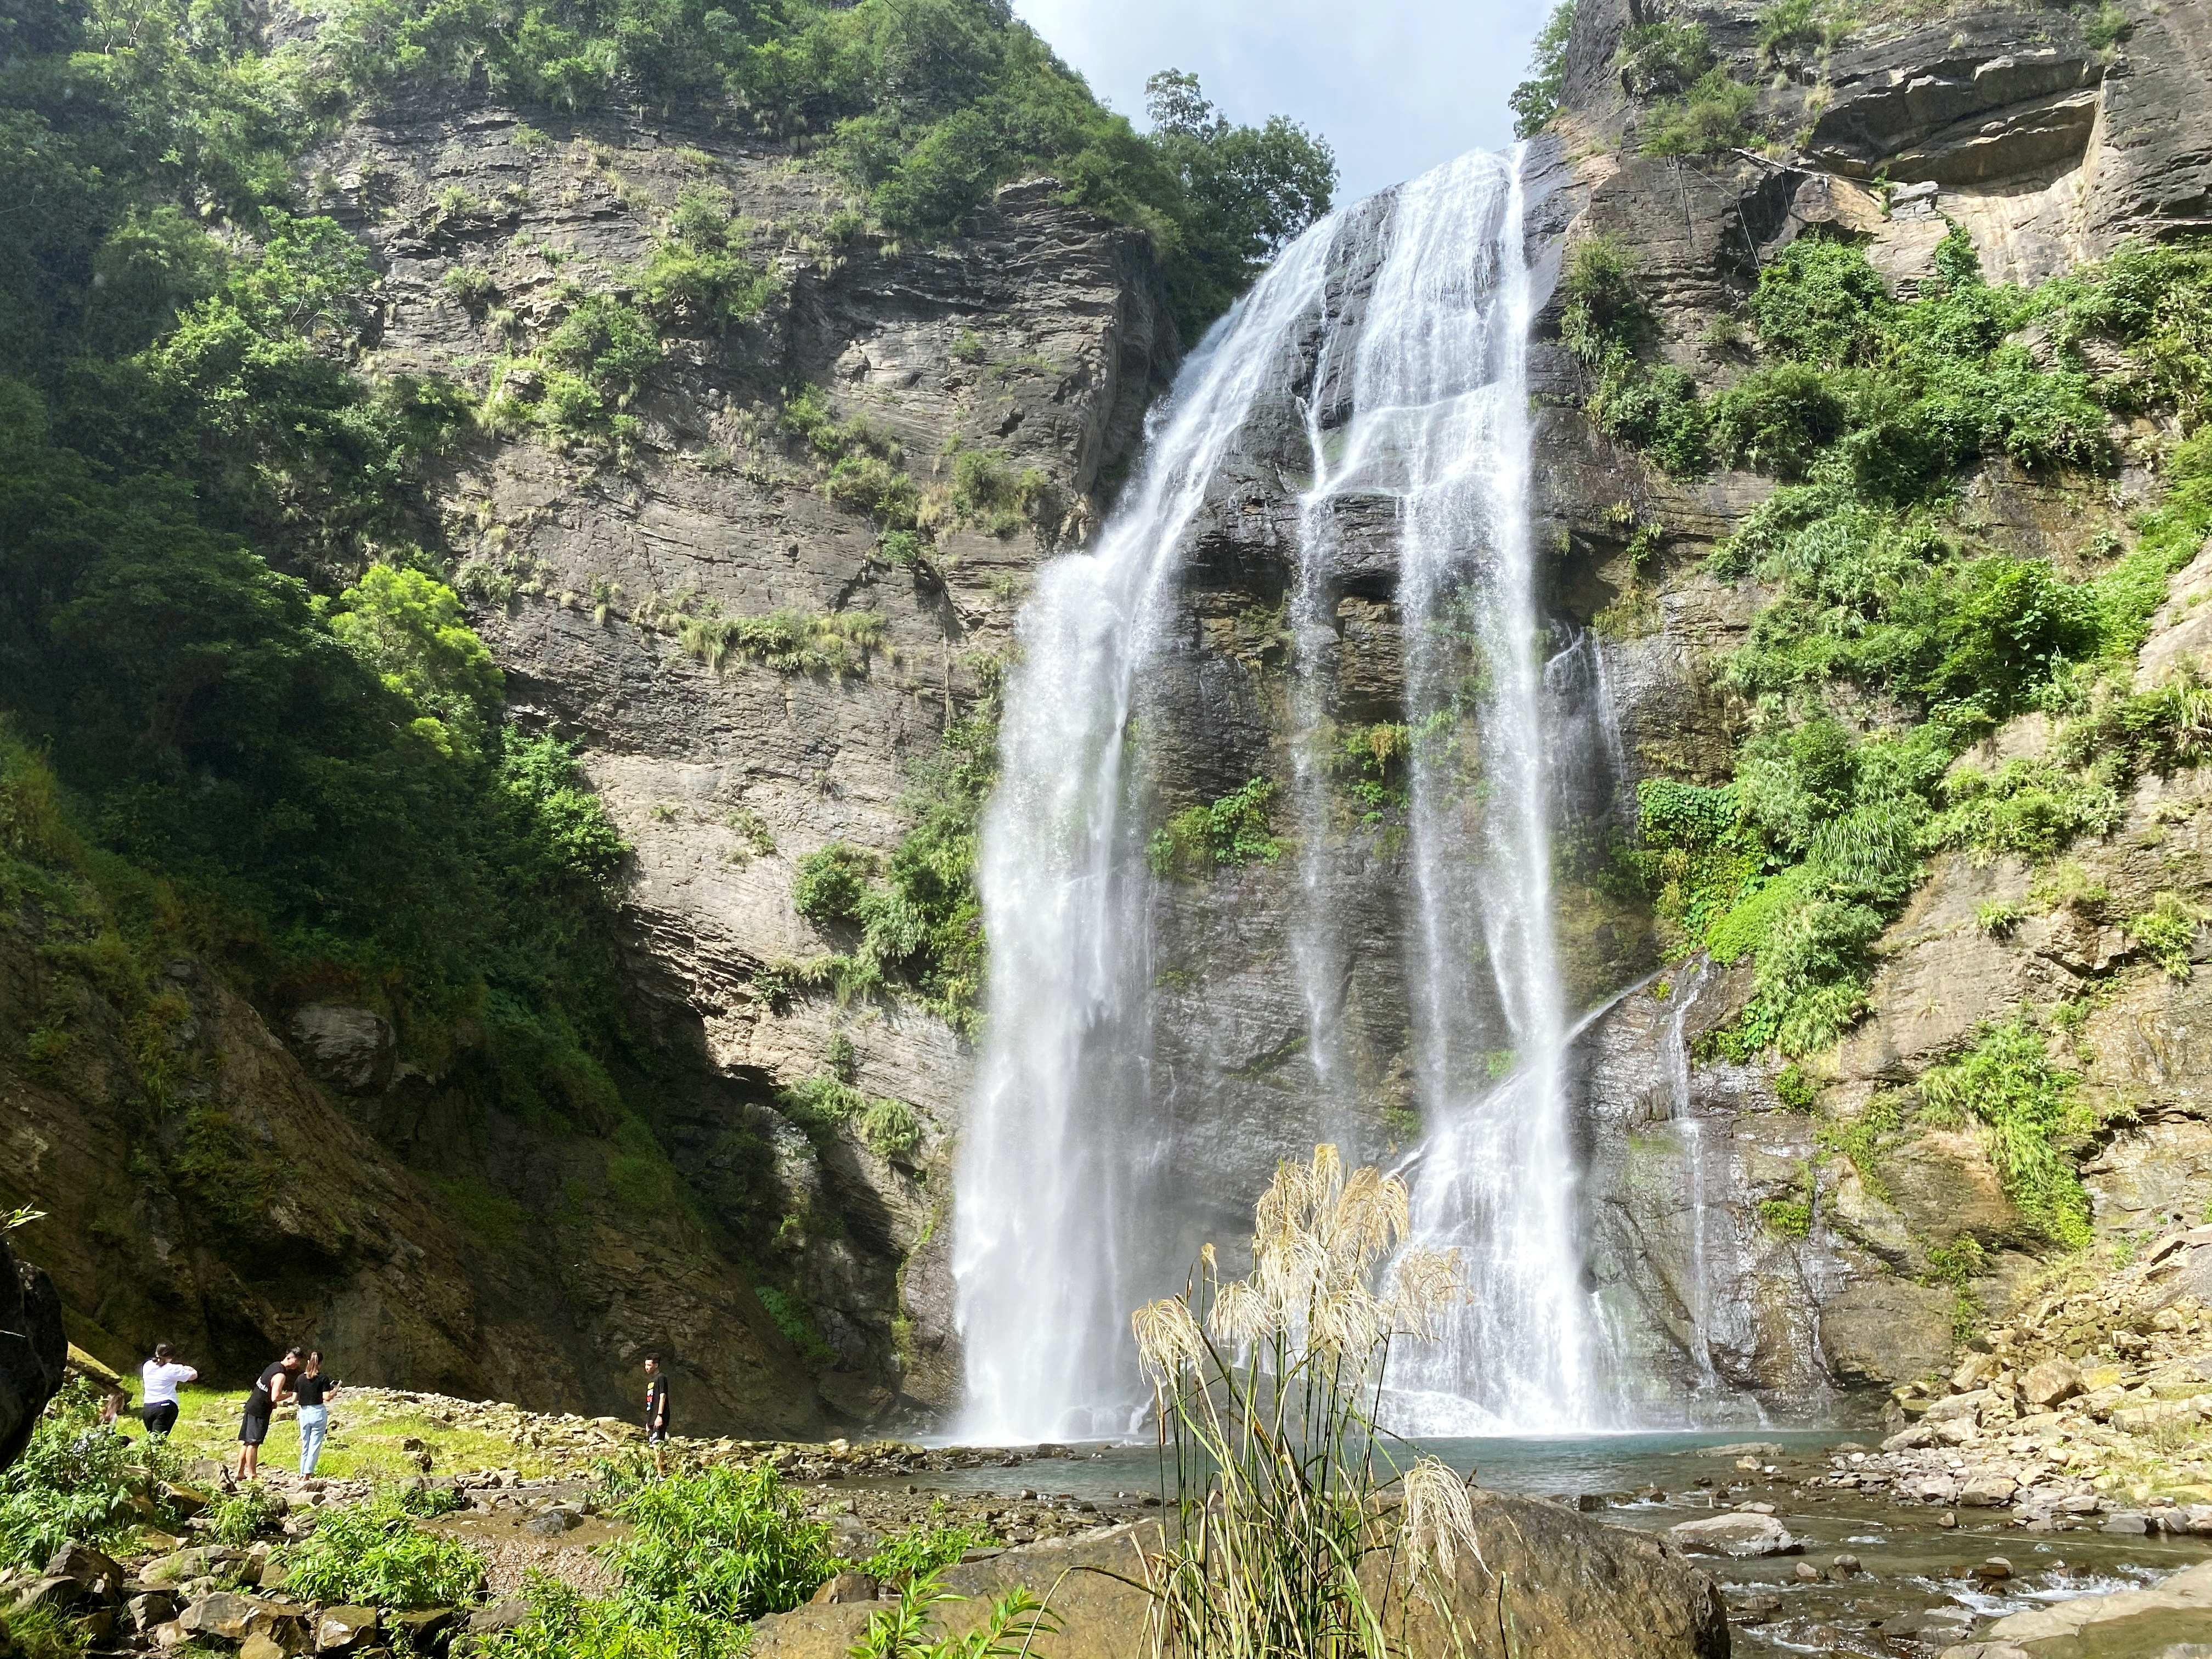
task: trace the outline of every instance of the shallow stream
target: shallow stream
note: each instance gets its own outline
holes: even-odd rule
[[[1735,1653],[1753,1659],[1798,1653],[1914,1656],[1966,1639],[1989,1620],[2042,1603],[2140,1586],[2212,1557],[2212,1540],[2103,1534],[2094,1516],[2064,1532],[2027,1534],[2003,1510],[1956,1510],[1954,1527],[1942,1525],[1942,1510],[1805,1484],[1826,1471],[1832,1450],[1870,1448],[1870,1441],[1831,1431],[1766,1431],[1750,1438],[1735,1433],[1664,1432],[1541,1438],[1436,1439],[1418,1445],[1494,1489],[1564,1497],[1607,1523],[1653,1531],[1742,1503],[1771,1503],[1778,1520],[1805,1542],[1803,1553],[1747,1560],[1698,1557],[1724,1586],[1734,1620]],[[1161,1455],[1151,1446],[1082,1444],[1051,1456],[978,1450],[974,1466],[901,1478],[929,1492],[1012,1498],[1027,1492],[1095,1504],[1109,1517],[1161,1488]],[[1838,1555],[1856,1558],[1856,1573],[1836,1571]],[[1817,1581],[1802,1577],[1801,1564],[1820,1570]]]

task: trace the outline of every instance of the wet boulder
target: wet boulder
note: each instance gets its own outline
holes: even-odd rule
[[[1802,1547],[1773,1516],[1750,1512],[1732,1512],[1682,1522],[1670,1528],[1668,1535],[1682,1549],[1693,1553],[1720,1554],[1740,1559],[1798,1553]]]

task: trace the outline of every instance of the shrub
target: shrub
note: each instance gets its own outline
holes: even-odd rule
[[[852,1659],[1025,1659],[1040,1638],[1057,1633],[1060,1620],[1024,1586],[994,1596],[988,1613],[976,1628],[958,1638],[945,1636],[930,1608],[935,1603],[964,1599],[939,1589],[934,1572],[906,1582],[895,1605],[872,1613],[860,1640],[848,1650]]]
[[[1562,283],[1565,298],[1561,323],[1562,339],[1585,363],[1601,364],[1614,347],[1633,350],[1654,325],[1652,313],[1637,282],[1628,251],[1623,244],[1607,235],[1586,236],[1576,244]]]
[[[1680,99],[1664,100],[1654,106],[1644,126],[1642,149],[1646,155],[1698,157],[1745,145],[1752,136],[1747,122],[1756,102],[1755,89],[1733,79],[1723,67],[1716,67],[1705,73]]]
[[[523,1589],[528,1614],[514,1627],[477,1638],[474,1652],[483,1659],[740,1659],[749,1650],[750,1632],[748,1626],[672,1603],[643,1604],[629,1598],[588,1599],[571,1586],[542,1571],[532,1569]]]
[[[1274,862],[1280,854],[1280,844],[1269,832],[1270,805],[1277,788],[1271,780],[1255,779],[1214,802],[1186,809],[1156,830],[1148,846],[1148,858],[1155,876],[1193,876],[1210,868]]]
[[[272,1528],[283,1514],[271,1501],[269,1494],[258,1486],[251,1486],[220,1499],[207,1515],[213,1534],[221,1543],[240,1549],[252,1543],[261,1533]]]
[[[805,1126],[827,1129],[851,1124],[865,1145],[884,1159],[904,1159],[921,1144],[921,1127],[910,1105],[900,1099],[870,1096],[833,1073],[817,1074],[777,1093],[778,1104],[787,1115]]]
[[[2205,920],[2203,911],[2172,890],[2160,890],[2149,910],[2130,918],[2124,926],[2127,933],[2160,968],[2171,980],[2185,981],[2192,975],[2191,957],[2197,934]]]
[[[1770,1200],[1760,1201],[1757,1209],[1762,1223],[1769,1231],[1784,1238],[1802,1241],[1810,1237],[1813,1215],[1812,1204],[1807,1200]]]
[[[1943,792],[1949,806],[1931,824],[1931,836],[1940,843],[1969,849],[1981,864],[2001,854],[2014,854],[2036,862],[2054,856],[2081,835],[2107,836],[2124,817],[2121,803],[2110,785],[2094,777],[2076,776],[2046,763],[2017,759],[2003,763],[1993,775],[1961,764],[1947,778]]]
[[[661,359],[661,348],[651,320],[644,313],[606,293],[584,295],[544,342],[542,353],[548,362],[574,371],[599,394],[625,402]]]
[[[1784,1067],[1775,1078],[1773,1085],[1775,1094],[1785,1108],[1795,1112],[1809,1113],[1814,1109],[1818,1097],[1817,1085],[1800,1065],[1793,1062]]]
[[[888,529],[911,531],[916,523],[921,492],[909,475],[875,454],[847,454],[835,463],[824,481],[823,494],[832,503],[868,514]]]
[[[489,272],[474,266],[457,264],[447,270],[441,284],[461,305],[472,312],[480,310],[498,295],[496,283]]]
[[[405,1609],[462,1605],[477,1599],[483,1583],[482,1559],[458,1539],[422,1531],[416,1526],[399,1493],[387,1489],[365,1502],[320,1511],[313,1534],[284,1551],[287,1587],[294,1595],[327,1603],[349,1603]]]
[[[696,1474],[676,1475],[643,1486],[613,1506],[613,1513],[634,1529],[609,1549],[608,1559],[621,1577],[616,1601],[640,1615],[671,1609],[716,1620],[746,1621],[802,1605],[838,1567],[828,1525],[809,1520],[799,1498],[784,1488],[771,1468],[717,1464]]]
[[[890,1535],[862,1565],[862,1570],[880,1583],[902,1586],[925,1583],[940,1571],[957,1564],[967,1552],[993,1543],[993,1535],[985,1529],[948,1522],[943,1500],[933,1500],[926,1517]]]
[[[1770,349],[1799,361],[1833,367],[1871,360],[1895,307],[1861,248],[1833,239],[1804,236],[1762,268],[1749,305],[1762,341]]]
[[[1662,922],[1674,931],[1681,949],[1714,946],[1714,930],[1755,882],[1765,860],[1755,837],[1746,831],[1736,789],[1707,787],[1650,777],[1638,782],[1638,841],[1630,860]]]
[[[1710,465],[1706,411],[1694,380],[1685,372],[1667,364],[1644,371],[1622,354],[1616,354],[1607,362],[1598,388],[1588,404],[1594,422],[1607,436],[1643,450],[1670,477],[1688,477],[1702,474]]]
[[[671,240],[656,246],[641,273],[640,295],[646,307],[657,314],[673,319],[692,314],[719,331],[757,319],[782,290],[779,279],[729,247],[701,247]]]
[[[1823,0],[1770,0],[1759,15],[1757,37],[1763,56],[1772,64],[1796,52],[1829,43],[1835,25],[1823,16]]]
[[[799,860],[793,890],[793,904],[800,915],[821,927],[858,919],[868,884],[879,868],[875,854],[845,842],[834,842]]]
[[[2077,1249],[2090,1239],[2089,1200],[2067,1152],[2094,1127],[2094,1114],[2076,1096],[2077,1074],[2052,1062],[2042,1036],[2021,1016],[2005,1024],[1984,1027],[1965,1055],[1925,1072],[1917,1085],[1930,1121],[1980,1123],[2006,1194],[2022,1214],[2056,1243]]]
[[[100,1397],[89,1383],[73,1377],[43,1411],[21,1456],[0,1475],[0,1566],[41,1566],[63,1544],[73,1540],[111,1549],[141,1523],[176,1524],[166,1498],[166,1484],[178,1474],[175,1459],[166,1446],[133,1440],[99,1424]]]
[[[2129,39],[2134,26],[2123,9],[2108,0],[2084,23],[2082,31],[2085,43],[2102,52]]]
[[[1724,465],[1745,466],[1786,479],[1801,478],[1818,453],[1841,437],[1846,428],[1846,410],[1823,374],[1802,364],[1785,364],[1750,375],[1713,399],[1710,428],[1713,453]]]
[[[1412,729],[1405,724],[1387,722],[1353,727],[1340,735],[1331,769],[1360,811],[1363,823],[1371,826],[1401,818],[1410,805],[1407,769],[1413,746]]]
[[[1703,24],[1660,21],[1632,25],[1624,33],[1614,60],[1623,89],[1639,100],[1680,94],[1689,91],[1715,64],[1715,54]]]
[[[950,501],[960,520],[980,523],[995,535],[1010,536],[1023,527],[1053,494],[1050,476],[1038,467],[1014,470],[1003,451],[962,448],[955,456]]]
[[[724,617],[710,606],[698,614],[678,614],[664,625],[672,626],[681,649],[717,672],[732,657],[783,673],[857,674],[866,670],[867,653],[881,644],[884,625],[882,616],[872,611],[841,611],[818,615],[788,610],[757,616]]]

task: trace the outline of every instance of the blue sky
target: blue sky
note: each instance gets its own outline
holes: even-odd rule
[[[1549,7],[1544,0],[1014,0],[1015,7],[1110,105],[1142,123],[1142,82],[1155,70],[1171,66],[1197,73],[1207,94],[1234,119],[1255,123],[1279,112],[1300,120],[1335,145],[1342,180],[1340,199],[1348,201],[1413,175],[1473,148],[1499,148],[1512,139],[1506,95],[1525,72],[1529,45]]]

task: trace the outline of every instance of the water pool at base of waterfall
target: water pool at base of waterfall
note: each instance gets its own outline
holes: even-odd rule
[[[1898,1503],[1805,1483],[1828,1471],[1831,1455],[1873,1445],[1874,1435],[1845,1431],[1765,1430],[1431,1439],[1397,1447],[1400,1461],[1432,1453],[1492,1489],[1566,1499],[1603,1523],[1654,1532],[1742,1504],[1772,1504],[1776,1518],[1804,1543],[1802,1553],[1747,1560],[1700,1555],[1696,1561],[1720,1582],[1730,1609],[1735,1654],[1753,1659],[1788,1654],[1932,1655],[1999,1616],[2053,1601],[2139,1587],[2212,1558],[2212,1540],[2103,1534],[2092,1516],[2067,1531],[2030,1534],[2001,1510],[1956,1510],[1948,1528],[1937,1506]],[[1014,1498],[1026,1492],[1119,1514],[1162,1488],[1162,1454],[1152,1445],[1091,1444],[974,1449],[971,1465],[908,1477],[921,1492]],[[1990,1557],[2004,1558],[2009,1577],[1984,1577]],[[1857,1571],[1838,1570],[1838,1556],[1856,1558]],[[1801,1564],[1820,1570],[1817,1580],[1801,1576]]]

